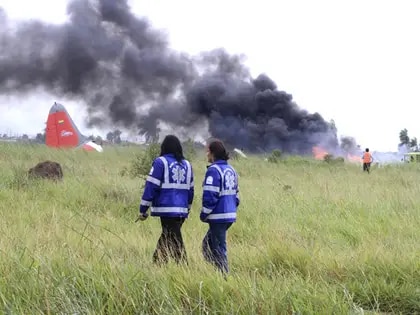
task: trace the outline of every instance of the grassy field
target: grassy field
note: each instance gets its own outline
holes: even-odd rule
[[[50,150],[43,146],[0,145],[0,242],[1,256],[0,313],[11,314],[304,314],[420,314],[420,168],[413,165],[373,169],[370,175],[362,173],[360,165],[330,165],[324,162],[289,158],[273,164],[256,157],[231,161],[240,175],[241,206],[238,212],[238,220],[229,231],[228,245],[231,274],[227,282],[205,262],[201,254],[201,242],[207,227],[199,218],[201,188],[206,162],[199,156],[193,160],[196,194],[191,216],[183,228],[190,263],[188,267],[179,267],[172,263],[162,269],[153,265],[151,259],[160,231],[159,219],[150,218],[144,222],[135,223],[144,180],[124,175],[139,148],[109,148],[104,153]],[[60,183],[27,180],[25,172],[39,162],[47,159],[59,162],[63,166],[64,180]]]

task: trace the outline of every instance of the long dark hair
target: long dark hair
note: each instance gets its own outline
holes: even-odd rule
[[[166,154],[173,154],[178,162],[182,162],[181,161],[186,158],[183,155],[183,149],[180,141],[176,136],[172,135],[167,135],[164,139],[161,145],[161,151],[160,156],[162,156]]]
[[[214,157],[215,160],[225,160],[225,161],[229,160],[229,153],[227,152],[225,147],[222,141],[218,139],[214,139],[209,143],[208,147],[211,154],[212,153]]]

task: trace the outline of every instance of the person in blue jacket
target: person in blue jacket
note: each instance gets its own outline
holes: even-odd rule
[[[173,135],[167,135],[162,143],[160,156],[154,160],[149,174],[147,178],[139,209],[140,213],[139,220],[147,220],[149,207],[151,208],[151,216],[160,217],[162,229],[161,235],[157,243],[156,249],[153,255],[153,261],[158,264],[167,263],[171,256],[178,263],[183,262],[187,263],[187,257],[181,231],[181,228],[186,218],[188,218],[194,196],[194,179],[192,166],[189,161],[184,158],[183,151],[181,143],[177,137]]]
[[[207,150],[207,156],[208,160],[211,164],[207,169],[203,185],[202,206],[200,217],[201,221],[208,223],[209,227],[208,231],[203,240],[202,244],[203,254],[205,259],[219,269],[222,273],[227,274],[229,271],[227,253],[227,242],[226,244],[227,231],[236,220],[237,216],[237,208],[240,204],[238,184],[238,176],[235,170],[228,162],[229,156],[222,141],[216,139],[209,143]]]

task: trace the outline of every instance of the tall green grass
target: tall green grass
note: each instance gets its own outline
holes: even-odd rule
[[[191,215],[183,228],[189,263],[185,268],[171,263],[162,269],[153,265],[151,257],[160,233],[160,222],[155,217],[135,224],[144,180],[130,176],[129,168],[142,163],[140,148],[109,148],[103,153],[48,149],[44,146],[2,145],[0,149],[0,258],[0,312],[6,314],[341,314],[420,314],[420,166],[373,168],[370,175],[363,173],[358,165],[335,164],[289,157],[275,163],[256,157],[231,161],[240,176],[241,205],[238,212],[238,220],[228,232],[228,246],[231,274],[226,282],[201,256],[201,241],[208,227],[199,220],[201,188],[206,162],[200,153],[192,160],[196,181],[196,195]],[[42,160],[54,160],[63,166],[64,181],[57,183],[26,179],[26,171]]]

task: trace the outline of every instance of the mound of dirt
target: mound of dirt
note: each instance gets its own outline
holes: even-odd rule
[[[35,178],[34,177],[47,179],[54,180],[61,180],[63,177],[63,172],[60,164],[56,162],[50,161],[39,162],[34,168],[29,169],[29,177]]]

